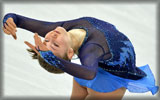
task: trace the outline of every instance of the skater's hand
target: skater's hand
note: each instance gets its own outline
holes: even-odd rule
[[[25,40],[25,44],[35,51],[38,55],[40,55],[39,50],[42,51],[48,51],[48,49],[44,43],[44,41],[42,44],[41,38],[37,35],[39,34],[35,33],[34,38],[35,42],[35,46],[30,43],[26,41]]]
[[[9,17],[11,18],[8,18],[4,24],[3,29],[4,33],[6,33],[8,35],[12,35],[15,40],[17,39],[16,32],[18,31],[16,29],[17,27],[13,20],[13,18]]]
[[[41,54],[36,50],[36,47],[27,41],[24,42],[24,43],[33,50],[39,55]]]

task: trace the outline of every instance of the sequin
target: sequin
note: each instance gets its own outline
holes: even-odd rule
[[[59,60],[57,60],[56,56],[50,51],[38,51],[40,52],[40,56],[48,63],[51,65],[56,66],[54,67],[58,68],[63,69],[62,65],[63,66]],[[61,64],[61,68],[60,67]]]
[[[2,22],[5,23],[7,19],[11,16],[14,20],[16,25],[21,28],[26,29],[32,32],[36,32],[40,34],[39,35],[45,37],[46,33],[52,30],[58,26],[60,26],[64,27],[67,31],[74,28],[82,28],[86,30],[87,34],[83,43],[83,44],[79,50],[80,53],[82,58],[80,59],[82,64],[82,65],[75,64],[59,58],[54,55],[51,51],[39,51],[42,58],[48,63],[58,68],[63,69],[63,71],[68,73],[74,76],[75,79],[80,85],[85,86],[99,92],[111,92],[122,87],[124,87],[133,92],[142,92],[151,91],[153,95],[157,92],[159,87],[155,85],[155,80],[153,75],[148,65],[143,66],[138,69],[135,65],[135,56],[134,49],[131,43],[127,37],[122,33],[117,30],[115,26],[107,22],[90,17],[85,17],[69,21],[65,21],[54,23],[56,22],[48,22],[40,21],[22,16],[15,14],[7,14]],[[108,46],[110,50],[109,50],[112,56],[110,59],[106,60],[108,58],[103,58],[103,54],[104,54],[103,50],[107,52],[108,51]],[[102,60],[96,59],[94,59],[98,57],[102,57]],[[92,45],[87,48],[86,48],[89,44],[93,44],[94,41],[94,45]],[[95,78],[93,79],[94,74],[95,76],[95,71],[97,71]],[[107,47],[105,42],[103,45],[104,41],[108,43]],[[100,68],[98,64],[103,64]],[[138,78],[142,78],[143,76],[143,79],[137,80]],[[144,77],[146,72],[147,76],[148,77]],[[111,74],[107,72],[111,72],[113,74]],[[97,67],[99,68],[95,70],[94,68],[98,68]],[[98,34],[99,36],[101,38],[98,38]],[[145,73],[142,72],[144,71]],[[132,79],[137,79],[135,80]]]
[[[107,43],[108,43],[110,51],[111,51],[112,57],[111,59],[100,61],[106,64],[107,66],[111,66],[113,67],[115,66],[120,70],[121,67],[126,67],[125,70],[127,69],[131,69],[135,68],[135,55],[134,48],[132,44],[128,38],[122,33],[117,30],[115,26],[107,22],[90,17],[85,17],[85,19],[89,21],[94,27],[96,27],[97,30],[99,30],[105,35]],[[104,68],[106,70],[110,72],[125,72],[125,73],[127,72],[125,71],[121,71],[108,69],[106,68],[108,67]],[[130,70],[126,70],[129,71],[126,73],[128,73],[136,75],[137,72],[130,72]],[[117,66],[119,66],[118,68]]]
[[[40,21],[22,16],[15,14],[10,13],[6,15],[3,21],[4,24],[8,18],[11,17],[14,19],[16,26],[34,32],[36,31],[40,36],[45,36],[47,32],[48,32],[54,28],[58,26],[64,27],[67,31],[71,29],[78,28],[86,30],[87,33],[83,43],[82,44],[79,50],[78,50],[80,55],[77,56],[82,58],[81,59],[81,63],[85,66],[76,65],[72,63],[66,61],[66,62],[53,55],[50,51],[45,51],[47,52],[39,51],[41,52],[41,56],[45,59],[45,61],[54,66],[58,68],[62,67],[63,68],[67,69],[71,69],[71,67],[76,66],[73,68],[77,69],[74,71],[67,71],[75,75],[76,70],[82,69],[84,70],[78,73],[81,73],[86,72],[86,77],[84,78],[88,78],[88,73],[89,71],[93,71],[95,67],[98,67],[97,62],[98,64],[102,63],[105,70],[109,72],[114,73],[117,75],[122,75],[128,77],[129,74],[136,74],[137,77],[141,76],[144,77],[145,75],[142,70],[136,69],[135,60],[135,54],[134,49],[131,42],[130,41],[124,34],[117,30],[115,26],[107,22],[91,17],[84,17],[77,19],[68,21],[54,22],[48,22]],[[105,53],[100,53],[103,51],[95,51],[100,49],[99,48],[99,47],[103,49],[104,51],[106,50],[106,52],[109,50],[112,56],[108,59],[104,59],[102,58],[100,61],[96,59],[98,56],[102,57]],[[88,55],[92,55],[93,54],[89,52],[91,48],[91,52],[97,53],[101,54],[100,55],[96,55],[90,57],[95,58],[90,60]],[[90,44],[92,43],[96,44],[86,49],[84,47]],[[101,38],[98,38],[97,35],[101,35]],[[77,76],[81,77],[80,74],[76,74]],[[39,27],[44,28],[40,30],[39,31]],[[107,47],[106,44],[103,44],[104,42],[107,43]],[[97,44],[101,44],[100,46]],[[92,47],[95,46],[95,48]],[[101,67],[103,66],[98,66]],[[88,71],[85,70],[90,70]],[[104,48],[108,48],[104,49]]]

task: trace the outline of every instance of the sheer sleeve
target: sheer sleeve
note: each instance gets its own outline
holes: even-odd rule
[[[103,52],[102,48],[94,44],[90,44],[86,46],[85,45],[83,52],[81,52],[80,60],[81,62],[81,66],[80,64],[76,64],[62,59],[55,56],[54,55],[51,51],[40,51],[41,57],[48,63],[56,67],[61,69],[65,72],[67,72],[67,73],[76,77],[89,80],[94,78],[96,74],[98,66],[98,62],[101,58],[103,54]]]
[[[47,34],[46,33],[54,29],[58,26],[64,27],[67,31],[73,28],[74,27],[82,25],[83,23],[83,25],[87,24],[85,23],[82,21],[81,21],[83,18],[84,17],[72,20],[65,21],[51,22],[43,21],[35,19],[30,18],[16,14],[12,13],[9,13],[5,15],[3,21],[3,25],[9,17],[13,18],[14,21],[18,28],[20,28],[25,29],[34,33],[36,32],[37,33],[41,36],[43,37]]]

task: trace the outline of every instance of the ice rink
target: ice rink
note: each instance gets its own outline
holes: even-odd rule
[[[3,16],[8,13],[14,13],[36,19],[40,20],[49,21],[53,22],[73,19],[85,16],[89,16],[98,18],[104,20],[113,24],[117,27],[117,29],[128,36],[134,46],[136,54],[136,66],[142,66],[148,63],[156,79],[158,78],[156,68],[158,67],[157,62],[157,32],[156,34],[157,28],[157,4],[153,3],[109,3],[105,2],[101,3],[96,2],[88,3],[77,2],[73,3],[59,2],[28,3],[24,2],[20,3],[7,3],[3,2]],[[73,77],[66,73],[57,75],[58,74],[53,74],[49,73],[45,70],[39,66],[38,61],[32,59],[29,54],[26,50],[27,46],[24,43],[24,41],[28,41],[34,43],[33,35],[35,34],[28,31],[17,28],[17,40],[15,40],[10,36],[3,34],[3,38],[4,42],[3,46],[3,53],[4,81],[4,96],[7,97],[37,97],[35,96],[42,97],[68,97],[68,100],[71,94],[72,90],[72,81]],[[156,95],[152,96],[151,92],[136,94],[138,93],[131,93],[127,91],[124,97],[125,100],[129,97],[156,97]],[[76,63],[79,63],[79,60],[71,60]]]

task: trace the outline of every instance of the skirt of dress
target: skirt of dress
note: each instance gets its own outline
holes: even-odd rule
[[[99,66],[98,71],[95,78],[91,80],[87,80],[75,77],[74,78],[76,81],[77,82],[82,86],[83,86],[93,89],[94,91],[101,92],[105,92],[103,93],[115,91],[117,89],[122,88],[120,87],[125,87],[130,92],[138,93],[142,93],[146,92],[151,91],[152,95],[156,94],[158,92],[159,86],[156,86],[155,83],[155,79],[153,74],[148,65],[144,65],[146,66],[138,67],[142,70],[147,74],[147,76],[143,78],[138,80],[134,80],[122,78],[111,74],[111,73],[105,71],[101,68]]]

